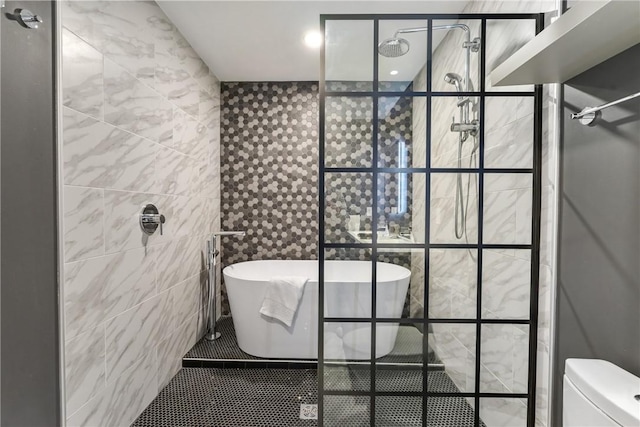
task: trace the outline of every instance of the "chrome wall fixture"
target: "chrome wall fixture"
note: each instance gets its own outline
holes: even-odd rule
[[[571,114],[571,119],[579,119],[582,125],[589,125],[593,123],[600,114],[601,109],[602,110],[630,100],[636,98],[640,97],[640,92],[619,99],[596,107],[586,107],[580,112]]]
[[[159,214],[158,208],[152,204],[147,204],[143,209],[142,213],[140,214],[139,221],[142,231],[147,235],[153,235],[159,227],[160,230],[160,234],[163,235],[163,225],[166,221],[165,215]]]
[[[27,9],[23,9],[17,8],[13,14],[6,14],[7,18],[16,21],[24,27],[31,29],[38,29],[40,25],[43,21],[41,17],[33,13]],[[5,6],[3,1],[0,7],[4,8]]]
[[[216,324],[216,303],[217,305],[216,296],[216,264],[217,266],[216,260],[219,254],[217,247],[217,238],[220,236],[240,236],[242,237],[246,235],[245,231],[220,231],[212,234],[211,238],[207,242],[207,266],[208,270],[207,303],[207,330],[205,337],[208,341],[213,341],[217,339],[221,336],[220,332],[216,332],[215,328]]]

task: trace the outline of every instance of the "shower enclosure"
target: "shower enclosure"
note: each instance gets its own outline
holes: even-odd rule
[[[512,39],[515,33],[519,44],[542,30],[542,14],[466,15],[322,15],[320,23],[325,36],[321,59],[320,102],[320,211],[318,343],[319,417],[323,426],[533,426],[535,421],[536,362],[541,190],[542,88],[538,86],[493,87],[488,73],[513,52]],[[370,271],[363,279],[370,292],[364,307],[354,307],[352,317],[333,316],[326,289],[327,277],[335,275],[333,260],[369,261]],[[389,318],[378,316],[385,301],[378,289],[381,263],[396,264],[411,272],[410,283],[401,317]],[[381,350],[380,340],[397,328],[395,346],[390,353]],[[354,347],[368,349],[367,354],[356,359],[349,356]]]

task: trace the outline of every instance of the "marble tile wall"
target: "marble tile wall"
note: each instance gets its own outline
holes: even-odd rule
[[[551,289],[553,285],[555,240],[553,231],[556,220],[555,187],[556,166],[555,117],[556,102],[549,87],[545,87],[543,98],[543,172],[541,250],[539,308],[536,426],[548,426],[548,395],[551,306]],[[525,97],[492,97],[485,101],[485,166],[499,168],[526,168],[532,166],[533,100]],[[488,243],[530,243],[531,225],[532,178],[528,175],[485,175],[483,240]],[[521,250],[483,251],[483,318],[527,318],[529,305],[530,251]],[[430,253],[430,316],[446,318],[476,318],[476,259],[466,250],[440,250]],[[526,391],[528,329],[518,325],[483,325],[481,345],[481,391],[516,393]],[[462,390],[474,391],[475,331],[459,325],[434,324],[430,341],[456,384]],[[454,98],[438,98],[432,103],[432,166],[456,167],[457,137],[449,132],[449,122],[437,118],[458,116]],[[534,35],[534,26],[512,21],[488,21],[487,68],[489,72]],[[455,175],[438,177],[432,181],[431,220],[431,241],[454,243],[452,216],[455,203]],[[435,51],[433,59],[433,90],[451,91],[441,76],[450,71],[464,76],[464,57],[460,49],[462,33],[451,31]],[[481,399],[480,416],[488,426],[525,426],[526,403],[517,399]],[[470,2],[464,13],[535,13],[554,10],[555,2],[543,1],[489,2]],[[424,275],[421,259],[416,258],[412,265],[411,302],[412,316],[419,317],[423,314]],[[477,241],[477,207],[474,175],[471,179],[467,239],[472,243]],[[427,133],[418,115],[413,122],[414,153],[424,149],[419,144]],[[424,232],[424,211],[414,205],[413,232]],[[418,74],[413,84],[416,91],[427,89],[423,72]],[[487,77],[487,90],[532,90],[530,86],[503,88],[493,87]],[[472,165],[470,151],[471,143],[463,148],[463,166]],[[472,82],[478,88],[477,59],[472,58]],[[471,35],[479,34],[479,23],[470,21]],[[421,188],[417,182],[413,190]],[[472,113],[477,117],[477,106]]]
[[[62,1],[62,120],[64,264],[63,272],[66,402],[67,425],[72,426],[128,426],[179,370],[182,356],[203,333],[202,302],[205,295],[204,248],[208,234],[219,229],[220,195],[219,187],[220,95],[219,82],[154,1],[71,1]],[[154,203],[166,218],[162,235],[144,236],[138,223],[138,213],[146,203]]]

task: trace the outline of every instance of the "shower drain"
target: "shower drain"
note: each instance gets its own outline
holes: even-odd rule
[[[300,413],[299,418],[302,419],[317,420],[318,418],[318,408],[317,404],[301,404],[300,407]]]

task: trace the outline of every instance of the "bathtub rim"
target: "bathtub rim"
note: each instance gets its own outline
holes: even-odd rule
[[[249,282],[269,282],[269,277],[260,280],[250,279],[230,273],[232,267],[242,265],[275,262],[312,262],[316,263],[316,267],[320,260],[275,260],[265,259],[263,260],[254,260],[242,261],[226,266],[222,269],[223,277],[229,277],[238,280],[243,280]],[[390,266],[395,269],[404,274],[397,276],[390,280],[377,280],[377,283],[384,283],[401,280],[411,277],[411,270],[400,265],[380,261],[376,261],[377,265],[381,264],[386,266]],[[372,264],[370,260],[325,260],[325,262],[351,262]],[[341,283],[346,282],[343,280],[325,280],[324,283]],[[308,283],[318,283],[318,278],[308,279]],[[360,282],[362,281],[347,281],[347,283],[353,283]]]

